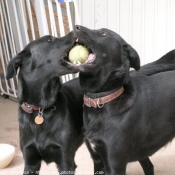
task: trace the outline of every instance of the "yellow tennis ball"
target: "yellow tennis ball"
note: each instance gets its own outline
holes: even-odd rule
[[[86,48],[81,45],[77,45],[75,46],[70,50],[69,55],[69,60],[73,63],[79,63],[77,62],[83,63],[87,60],[89,53],[89,52]]]

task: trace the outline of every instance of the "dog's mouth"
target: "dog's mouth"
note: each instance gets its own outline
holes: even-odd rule
[[[93,51],[91,47],[83,43],[79,38],[75,38],[75,41],[73,45],[67,50],[63,56],[63,58],[62,58],[64,61],[65,62],[69,65],[72,66],[87,65],[95,64],[96,56],[96,55]],[[74,61],[69,59],[70,51],[76,46],[81,46],[87,50],[88,51],[88,55],[82,59],[84,60],[82,61],[81,62],[81,57],[80,55],[80,59],[78,59]]]

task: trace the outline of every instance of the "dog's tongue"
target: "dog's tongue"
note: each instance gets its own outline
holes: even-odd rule
[[[91,62],[94,58],[94,53],[90,53],[85,63]]]

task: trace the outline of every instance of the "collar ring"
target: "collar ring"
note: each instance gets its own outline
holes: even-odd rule
[[[103,108],[104,104],[99,105],[101,104],[99,104],[100,98],[97,99],[97,104],[98,108]]]
[[[39,116],[43,116],[43,114],[44,108],[42,111],[39,107],[39,113],[38,114]]]

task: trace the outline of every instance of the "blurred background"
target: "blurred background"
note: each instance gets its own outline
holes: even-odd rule
[[[0,77],[0,90],[4,94],[9,94],[16,97],[16,80],[11,80],[7,83],[4,79],[6,65],[11,58],[23,49],[25,45],[31,41],[44,35],[50,34],[59,37],[63,36],[73,29],[74,24],[79,24],[92,29],[108,28],[118,33],[130,44],[136,49],[140,56],[142,65],[150,62],[159,58],[169,51],[175,48],[175,37],[174,33],[175,29],[175,0],[0,0]],[[68,75],[62,77],[63,82],[67,81],[73,77]]]

